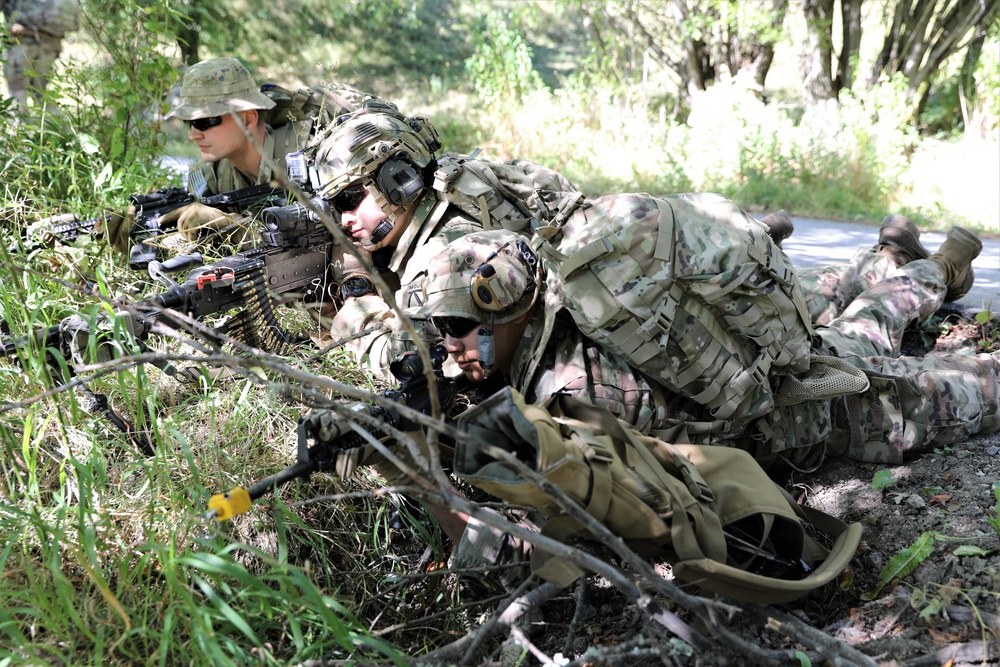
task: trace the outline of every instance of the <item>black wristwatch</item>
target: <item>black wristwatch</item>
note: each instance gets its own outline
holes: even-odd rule
[[[367,276],[354,276],[345,280],[342,284],[340,290],[340,297],[345,300],[351,297],[359,297],[375,293],[375,288],[373,283]]]

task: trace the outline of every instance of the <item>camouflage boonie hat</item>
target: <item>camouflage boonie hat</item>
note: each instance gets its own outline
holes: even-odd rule
[[[414,317],[418,319],[428,319],[432,317],[462,317],[484,323],[491,322],[498,324],[514,320],[528,311],[535,303],[539,288],[538,259],[523,237],[506,229],[471,233],[453,241],[440,253],[430,260],[426,274],[420,284],[424,305],[418,308]]]
[[[315,158],[315,163],[322,196],[330,198],[357,181],[370,181],[383,163],[390,158],[405,158],[418,168],[425,168],[434,158],[434,154],[440,147],[437,131],[426,117],[406,117],[387,103],[373,104],[369,102],[361,109],[338,118],[320,142]]]
[[[237,112],[258,109],[270,109],[275,106],[275,102],[265,95],[261,93],[247,69],[236,58],[224,57],[206,60],[191,66],[185,72],[180,91],[181,104],[172,110],[166,117],[190,120],[224,115],[230,112]]]

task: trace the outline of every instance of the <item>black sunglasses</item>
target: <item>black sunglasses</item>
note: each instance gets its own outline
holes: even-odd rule
[[[469,334],[472,330],[481,324],[477,321],[469,318],[446,316],[441,317],[431,317],[432,324],[443,334],[454,338],[461,338]]]
[[[193,128],[201,132],[203,132],[207,130],[220,125],[223,121],[223,116],[214,116],[212,117],[201,118],[197,119],[184,121],[189,128]]]
[[[331,198],[331,204],[338,213],[342,213],[355,210],[367,196],[367,192],[363,184],[359,183],[355,183],[342,190]]]

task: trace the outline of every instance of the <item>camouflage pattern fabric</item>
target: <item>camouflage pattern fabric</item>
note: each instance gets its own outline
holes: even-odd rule
[[[797,269],[797,273],[811,322],[815,325],[825,325],[842,314],[848,305],[865,290],[889,276],[896,268],[896,264],[887,254],[868,249],[859,249],[847,263]]]
[[[946,292],[943,272],[936,262],[917,259],[861,293],[830,326],[818,328],[811,354],[837,355],[863,371],[871,385],[862,393],[835,399],[809,400],[769,409],[750,422],[740,424],[714,414],[700,395],[680,392],[662,382],[663,372],[652,373],[608,344],[610,339],[585,332],[579,321],[557,316],[567,306],[561,295],[549,291],[529,323],[511,365],[510,384],[534,403],[560,392],[566,392],[609,408],[617,417],[665,441],[720,444],[745,448],[766,463],[780,457],[803,468],[820,464],[827,451],[866,461],[898,461],[905,454],[956,441],[970,434],[1000,429],[999,355],[955,356],[898,359],[900,335],[907,325],[936,311]],[[648,218],[651,208],[633,195],[596,201],[596,211],[580,212],[570,221],[583,234],[603,238],[600,228],[585,224],[602,211],[619,215],[621,228]],[[674,255],[689,267],[698,264],[697,254],[710,246],[679,242]],[[622,282],[597,287],[614,291],[630,285],[647,296],[633,273],[605,274]],[[698,330],[685,328],[690,319],[681,319],[670,335],[683,336]],[[663,352],[659,364],[677,363],[679,357]],[[634,254],[651,251],[641,245],[652,237],[646,234]],[[549,264],[549,270],[565,270],[565,266]],[[423,311],[433,315],[434,304],[428,304]],[[795,369],[792,376],[809,371]],[[440,257],[429,266],[441,265]]]
[[[644,195],[618,195],[598,198],[591,207],[571,215],[557,244],[556,270],[549,272],[549,291],[556,295],[584,333],[624,358],[672,392],[689,397],[709,408],[715,418],[732,422],[735,429],[768,412],[774,404],[769,377],[808,370],[812,331],[791,262],[770,238],[765,227],[723,197],[706,193],[654,198]]]
[[[674,443],[719,444],[747,449],[765,465],[780,458],[799,466],[815,467],[828,454],[864,461],[895,463],[907,455],[958,442],[974,433],[1000,431],[1000,354],[969,356],[949,354],[922,358],[846,357],[849,361],[866,372],[872,384],[868,391],[860,395],[835,400],[813,401],[774,410],[763,424],[752,425],[743,432],[733,432],[729,424],[713,420],[703,406],[669,392],[587,337],[569,323],[562,322],[548,341],[538,372],[529,377],[524,373],[539,341],[544,318],[540,312],[534,316],[525,331],[512,365],[511,385],[537,405],[561,391],[603,407],[643,432]],[[763,425],[773,433],[765,443],[760,431]]]
[[[899,355],[903,332],[909,325],[923,320],[937,311],[944,302],[947,291],[944,273],[939,263],[929,260],[917,260],[907,264],[860,294],[847,306],[842,314],[817,331],[828,353],[841,358],[851,356],[863,357],[876,356],[895,357]]]

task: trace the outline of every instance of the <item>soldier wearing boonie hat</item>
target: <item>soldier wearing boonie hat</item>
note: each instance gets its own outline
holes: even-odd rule
[[[220,57],[198,62],[186,69],[180,89],[180,103],[166,117],[183,120],[189,128],[188,136],[198,147],[202,159],[190,168],[187,178],[187,189],[198,198],[270,182],[274,176],[271,164],[277,164],[279,170],[285,170],[285,155],[300,149],[301,141],[290,124],[275,130],[267,126],[261,113],[276,106],[273,100],[261,92],[248,70],[236,58]],[[196,202],[161,216],[161,223],[176,220],[178,230],[190,241],[197,239],[203,230],[230,230],[219,238],[233,242],[247,236],[246,225],[223,211]],[[259,145],[270,159],[264,161]],[[244,128],[254,139],[247,138]]]

